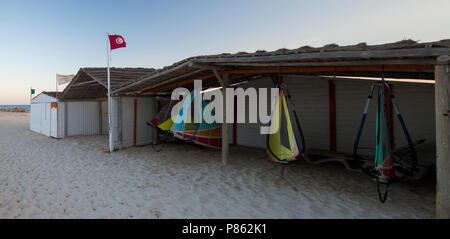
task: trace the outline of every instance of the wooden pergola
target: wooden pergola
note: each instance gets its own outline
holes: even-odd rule
[[[450,40],[443,40],[434,42],[420,43],[410,40],[405,40],[399,42],[370,46],[364,43],[348,46],[340,46],[332,44],[317,48],[306,46],[291,50],[281,49],[272,52],[258,51],[251,53],[241,52],[234,54],[207,55],[188,58],[169,66],[152,72],[118,86],[112,91],[114,95],[129,95],[134,96],[167,94],[175,88],[180,86],[192,88],[194,80],[202,80],[203,86],[210,87],[221,86],[223,91],[230,85],[241,81],[256,80],[266,75],[284,74],[354,76],[365,77],[380,77],[382,71],[386,78],[429,80],[435,80],[437,171],[437,218],[450,218],[450,156],[449,143],[450,139],[449,100],[449,88]],[[222,143],[222,160],[225,165],[228,161],[228,143]],[[225,122],[222,126],[222,142],[228,142],[228,127]],[[226,110],[226,98],[223,103]],[[225,110],[222,117],[226,118]]]
[[[58,93],[58,99],[65,100],[101,99],[107,98],[107,69],[104,67],[86,67],[80,69],[69,84],[60,95]],[[111,89],[113,90],[127,84],[131,81],[134,81],[139,78],[147,75],[155,71],[155,69],[149,68],[116,68],[110,68],[111,80]]]

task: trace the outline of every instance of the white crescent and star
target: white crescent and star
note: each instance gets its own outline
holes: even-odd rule
[[[116,41],[116,44],[122,44],[123,43],[123,39],[121,37],[117,37],[115,41]]]

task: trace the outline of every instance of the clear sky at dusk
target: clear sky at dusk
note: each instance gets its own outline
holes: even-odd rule
[[[75,74],[80,67],[100,67],[106,65],[106,32],[123,35],[127,43],[127,47],[114,51],[112,65],[118,67],[150,67],[159,68],[191,56],[226,52],[253,51],[260,49],[271,50],[282,48],[296,48],[304,45],[319,46],[331,43],[342,45],[364,42],[375,44],[411,39],[423,42],[450,38],[450,0],[424,1],[290,1],[238,0],[216,1],[212,0],[196,1],[90,1],[8,1],[0,0],[0,104],[28,104],[30,85],[39,92],[43,90],[55,90],[55,74]]]

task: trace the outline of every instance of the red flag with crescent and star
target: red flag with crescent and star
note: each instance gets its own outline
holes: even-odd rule
[[[126,47],[126,43],[124,39],[121,35],[108,35],[110,44],[110,49],[113,50],[119,48]]]

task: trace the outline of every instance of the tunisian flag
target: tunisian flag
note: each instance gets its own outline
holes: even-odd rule
[[[110,48],[111,50],[119,48],[126,47],[126,43],[124,39],[121,35],[108,35],[110,44]]]

